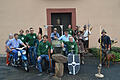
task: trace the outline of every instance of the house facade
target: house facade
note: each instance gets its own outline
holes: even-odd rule
[[[71,24],[73,29],[74,29],[76,25],[80,26],[91,24],[91,27],[93,27],[92,32],[91,30],[92,34],[90,36],[90,47],[98,47],[99,45],[97,41],[100,35],[100,26],[106,30],[108,35],[112,37],[110,38],[113,39],[118,40],[118,43],[113,46],[119,46],[120,48],[120,42],[119,44],[120,38],[120,0],[0,0],[0,46],[0,54],[6,53],[5,52],[5,42],[8,38],[8,35],[11,33],[18,33],[20,29],[26,30],[32,27],[34,28],[36,33],[38,32],[40,26],[43,30],[44,35],[45,34],[45,30],[44,25],[55,25],[58,23],[55,22],[61,22],[58,24],[63,25],[66,26],[69,24]],[[49,36],[52,28],[50,27],[49,26],[47,32]],[[64,29],[66,28],[65,26]]]

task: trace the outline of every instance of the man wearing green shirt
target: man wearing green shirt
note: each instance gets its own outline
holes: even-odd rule
[[[49,68],[50,66],[50,62],[48,54],[49,48],[52,54],[53,52],[53,48],[49,41],[48,40],[48,36],[46,35],[43,36],[43,41],[40,43],[39,43],[37,56],[39,57],[37,59],[39,72],[42,72],[41,62],[44,57],[47,61],[49,61]],[[52,61],[52,60],[51,59],[51,61]],[[51,64],[52,64],[52,63],[51,62]]]
[[[71,25],[68,25],[68,35],[69,33],[72,37],[73,35],[73,31]]]
[[[78,54],[78,47],[76,42],[74,40],[73,42],[73,37],[71,36],[70,35],[69,39],[70,40],[65,42],[64,40],[63,42],[66,46],[67,52],[68,53],[64,55],[68,56],[66,55],[73,53],[74,54]]]
[[[26,41],[28,45],[28,50],[30,58],[30,62],[33,66],[33,64],[36,65],[36,57],[37,55],[35,51],[37,51],[35,49],[34,42],[36,39],[37,37],[35,32],[34,34],[34,29],[32,28],[30,28],[30,33],[26,35]],[[33,53],[34,53],[34,60],[32,54]],[[32,51],[33,51],[33,52],[32,52]]]
[[[23,33],[25,32],[21,29],[19,32],[21,34],[18,35],[18,39],[20,39],[23,43],[27,42],[25,40],[25,35]]]

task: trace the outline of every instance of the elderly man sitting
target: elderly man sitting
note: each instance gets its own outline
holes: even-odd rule
[[[78,48],[77,44],[74,40],[72,36],[70,36],[69,39],[69,41],[63,41],[62,46],[64,47],[65,44],[66,46],[67,52],[66,56],[69,54],[73,54],[71,53],[77,54],[78,52]]]

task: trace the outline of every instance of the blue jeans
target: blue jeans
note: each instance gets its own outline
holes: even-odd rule
[[[42,59],[38,60],[38,66],[39,72],[42,72],[41,62],[44,57],[48,62],[49,60],[49,67],[50,69],[50,65],[49,56],[47,55],[43,55],[45,54],[41,55],[40,54],[41,58]],[[51,68],[52,66],[52,59],[51,61]]]
[[[30,63],[36,65],[37,53],[36,47],[32,46],[28,49],[30,58]],[[33,56],[34,53],[34,58]]]
[[[65,56],[68,56],[68,52],[67,45],[64,45],[65,50],[64,53]]]
[[[20,51],[21,54],[24,50],[19,50],[14,49],[13,48],[12,53],[14,53],[13,57],[15,60],[15,62],[18,58],[18,51]]]

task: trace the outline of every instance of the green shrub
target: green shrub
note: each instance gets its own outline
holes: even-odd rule
[[[115,61],[120,61],[120,48],[118,47],[113,47],[112,46],[111,51],[110,53],[114,54],[116,58]],[[99,48],[90,48],[89,51],[91,53],[96,57],[99,57],[100,52],[99,54],[100,51]]]
[[[113,47],[112,46],[111,51],[118,52],[120,53],[120,48],[118,47]]]
[[[99,50],[100,52],[99,48],[90,48],[89,51],[91,53],[96,57],[99,57]]]
[[[111,51],[111,53],[115,55],[115,61],[120,61],[120,53],[118,52]]]

